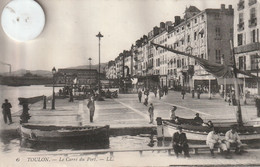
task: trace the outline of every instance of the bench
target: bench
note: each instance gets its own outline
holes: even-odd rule
[[[170,154],[171,156],[171,151],[173,150],[172,146],[167,146],[169,147],[157,147],[141,148],[125,149],[119,150],[121,149],[107,149],[89,150],[71,151],[60,153],[48,153],[48,155],[64,155],[66,156],[76,154],[83,154],[81,155],[88,154],[93,154],[97,155],[100,154],[109,153],[112,158],[115,151],[116,152],[139,152],[140,156],[142,156],[142,153],[145,151],[167,151],[169,156]],[[209,147],[206,145],[199,145],[189,144],[189,148],[193,154],[198,154],[198,151],[201,150],[209,150]],[[245,148],[247,147],[247,144],[242,144],[242,147]],[[236,149],[233,147],[231,147],[231,150]],[[220,149],[216,148],[219,152],[220,152]],[[39,155],[41,155],[40,153]]]

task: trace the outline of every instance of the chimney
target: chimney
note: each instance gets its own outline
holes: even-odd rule
[[[225,8],[225,4],[221,4],[221,10],[224,10]]]
[[[172,22],[171,21],[167,21],[166,23],[166,27],[173,25],[172,24]]]
[[[153,35],[155,36],[159,34],[159,29],[156,25],[153,29]]]
[[[233,10],[232,5],[229,5],[228,8],[230,11]]]
[[[160,23],[160,28],[165,28],[165,23],[163,22]]]
[[[174,17],[175,19],[175,25],[181,24],[180,23],[181,19],[180,16],[176,16]]]

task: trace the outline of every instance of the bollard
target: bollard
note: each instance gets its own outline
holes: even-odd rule
[[[46,96],[43,96],[43,109],[46,109]]]
[[[24,103],[23,106],[23,111],[20,117],[20,124],[24,123],[28,123],[28,121],[30,118],[31,117],[28,111],[29,111],[28,103]]]

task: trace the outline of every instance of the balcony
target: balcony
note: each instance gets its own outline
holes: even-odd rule
[[[146,68],[151,69],[153,68],[153,64],[148,64],[148,67]]]
[[[249,52],[259,50],[260,48],[260,44],[258,41],[257,43],[253,43],[246,45],[239,46],[235,48],[234,49],[234,53],[236,54]]]
[[[244,0],[240,0],[238,4],[237,5],[238,10],[240,10],[244,9]]]
[[[239,22],[241,23],[237,24],[238,28],[238,31],[240,31],[244,30],[244,22]]]
[[[256,26],[257,24],[257,18],[251,18],[249,21],[249,26],[250,28]]]

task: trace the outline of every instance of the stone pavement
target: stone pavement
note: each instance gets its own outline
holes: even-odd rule
[[[85,166],[86,164],[89,166],[165,166],[174,165],[178,166],[183,165],[223,165],[221,166],[232,165],[236,166],[239,165],[259,165],[260,151],[259,149],[251,149],[242,156],[233,156],[233,159],[226,159],[218,154],[216,159],[211,159],[209,152],[197,155],[193,155],[190,159],[181,158],[177,159],[173,156],[169,156],[166,152],[155,153],[146,152],[140,157],[138,152],[128,153],[114,153],[114,159],[110,161],[105,161],[98,159],[97,161],[77,162],[77,166]],[[235,106],[230,106],[220,98],[216,96],[209,100],[206,94],[201,94],[201,99],[192,99],[190,94],[186,94],[185,99],[181,99],[180,92],[170,91],[168,95],[164,97],[160,100],[151,93],[148,101],[153,103],[155,108],[155,119],[158,115],[163,118],[169,118],[171,106],[175,104],[178,108],[175,114],[182,117],[191,118],[198,112],[204,120],[223,121],[228,121],[235,122]],[[156,127],[155,122],[153,125],[149,124],[148,107],[138,102],[137,94],[119,94],[119,98],[115,99],[105,99],[105,101],[96,102],[96,110],[93,125],[100,125],[109,124],[112,128],[123,127]],[[51,103],[48,100],[47,107],[49,109],[42,109],[42,102],[39,102],[30,106],[30,115],[32,116],[29,122],[35,124],[71,125],[79,125],[81,121],[85,125],[90,124],[88,110],[86,106],[87,101],[75,101],[69,104],[68,99],[56,99],[56,110],[50,110]],[[248,123],[258,124],[260,120],[256,116],[256,109],[251,99],[250,104],[242,107],[243,120]],[[10,125],[6,125],[1,122],[1,126],[0,130],[16,130],[19,125],[19,117],[22,111],[13,113],[14,124]],[[31,162],[29,163],[25,153],[18,153],[18,158],[20,154],[23,155],[23,159],[20,160],[28,166],[32,166],[39,165],[39,161],[35,163]],[[46,162],[47,163],[41,163],[45,166],[51,165],[64,166],[62,162],[52,162],[51,164]],[[95,155],[74,155],[78,158],[82,157],[86,159]],[[17,156],[9,156],[10,162],[13,162],[17,167],[17,164],[13,158]],[[72,161],[67,161],[65,164],[72,166],[76,163]],[[105,154],[103,155],[98,155],[98,157],[104,157],[105,160],[109,155]],[[48,152],[46,152],[46,156],[48,156]]]
[[[185,99],[181,99],[180,92],[169,91],[169,94],[161,99],[155,98],[153,93],[150,93],[149,98],[149,104],[151,101],[154,105],[155,111],[155,117],[169,118],[170,114],[170,110],[173,105],[177,105],[176,115],[182,117],[189,118],[193,118],[196,113],[200,113],[200,116],[205,120],[211,120],[214,122],[226,121],[224,122],[236,122],[236,106],[229,106],[222,98],[215,96],[209,100],[207,94],[202,94],[201,99],[191,98],[191,94],[186,93]],[[155,126],[155,122],[153,125],[149,124],[148,107],[138,102],[137,94],[119,94],[119,98],[113,99],[105,99],[105,101],[96,101],[96,108],[93,125],[103,125],[108,124],[112,127],[148,127]],[[29,121],[30,123],[41,124],[66,125],[79,125],[81,121],[85,125],[90,124],[89,119],[89,112],[86,106],[88,100],[80,101],[68,102],[68,99],[56,99],[56,110],[51,110],[51,103],[49,100],[47,104],[47,109],[42,109],[43,105],[41,101],[30,106],[30,110],[29,112],[32,117]],[[255,124],[259,124],[260,120],[256,115],[256,109],[252,99],[247,101],[250,104],[241,106],[243,119],[245,123]],[[18,127],[21,111],[12,114],[15,123],[11,125],[5,125],[2,120],[0,129],[13,129]]]

